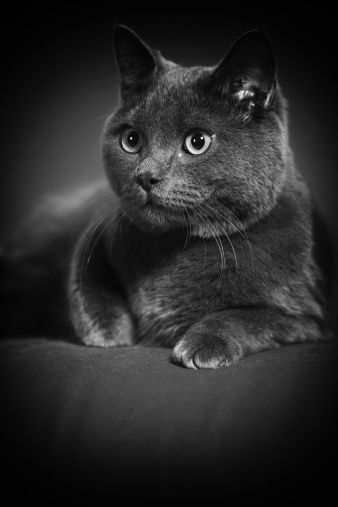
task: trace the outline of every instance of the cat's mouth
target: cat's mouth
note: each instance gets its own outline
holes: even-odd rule
[[[154,204],[154,201],[153,196],[152,196],[148,194],[146,197],[145,203],[144,203],[143,207],[148,207]]]
[[[170,224],[174,221],[176,223],[178,218],[181,219],[181,214],[176,206],[171,202],[169,202],[160,197],[150,193],[147,196],[143,203],[138,205],[140,213],[146,221],[154,222],[160,221],[164,225],[165,223]]]
[[[182,211],[188,212],[191,208],[190,203],[187,203],[183,206],[178,203],[175,199],[167,200],[169,199],[164,199],[158,196],[153,194],[149,194],[146,199],[144,203],[142,204],[141,209],[155,214],[158,213],[165,213],[168,218],[171,216],[172,217],[182,216]]]
[[[160,198],[152,194],[148,194],[146,197],[146,199],[142,207],[145,208],[154,208],[154,209],[158,208],[162,209],[166,209],[167,207]]]
[[[184,219],[190,220],[194,220],[195,213],[192,211],[194,207],[191,202],[183,199],[182,196],[175,195],[167,196],[159,195],[154,192],[148,192],[145,196],[144,192],[143,195],[138,194],[134,200],[134,209],[141,219],[149,223],[160,222],[163,226],[166,224],[170,226],[178,223],[182,224],[182,217],[189,217]]]
[[[130,200],[128,199],[129,202],[135,210],[139,210],[139,212],[148,211],[146,212],[152,211],[156,212],[156,210],[162,210],[166,209],[166,206],[162,199],[154,195],[150,192],[146,194],[143,192],[137,192],[132,195]]]

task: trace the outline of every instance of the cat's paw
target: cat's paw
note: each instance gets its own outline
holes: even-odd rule
[[[240,360],[243,356],[242,347],[235,338],[225,338],[217,336],[207,335],[196,336],[187,334],[176,345],[173,350],[172,359],[173,362],[188,368],[199,369],[216,369],[223,366],[227,366]]]
[[[112,320],[109,324],[106,324],[88,320],[88,316],[86,316],[87,319],[85,327],[77,322],[77,333],[82,343],[88,346],[101,347],[130,346],[133,342],[133,325],[131,317],[129,315],[125,314],[116,319]],[[84,318],[82,314],[82,319]]]

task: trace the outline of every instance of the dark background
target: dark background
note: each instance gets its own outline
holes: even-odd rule
[[[112,27],[116,18],[133,29],[151,46],[160,50],[165,57],[186,65],[211,65],[218,62],[232,42],[245,31],[254,28],[263,28],[271,41],[277,61],[280,83],[290,105],[290,119],[291,139],[300,168],[320,202],[321,209],[330,229],[334,244],[338,246],[337,207],[337,173],[336,169],[337,131],[336,31],[334,25],[335,16],[327,9],[309,8],[299,11],[284,5],[272,8],[270,4],[238,3],[238,7],[218,7],[213,2],[167,3],[150,4],[125,2],[124,6],[98,4],[76,9],[49,4],[42,8],[12,6],[3,16],[2,43],[2,104],[3,148],[1,153],[0,238],[3,242],[45,193],[62,192],[94,180],[103,175],[100,159],[99,140],[105,116],[115,107],[117,99],[118,77],[113,55],[112,40]]]

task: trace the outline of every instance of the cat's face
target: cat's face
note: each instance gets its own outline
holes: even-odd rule
[[[165,60],[157,54],[153,53],[128,29],[119,27],[116,45],[122,80],[120,108],[107,120],[103,140],[103,150],[106,173],[113,189],[121,198],[126,214],[146,230],[159,232],[189,225],[193,234],[212,235],[212,229],[218,222],[227,223],[227,233],[238,228],[238,219],[243,224],[251,223],[271,209],[285,179],[284,166],[287,148],[286,130],[282,100],[279,91],[275,89],[275,72],[273,60],[265,38],[258,34],[258,41],[264,51],[264,74],[251,65],[252,77],[243,71],[243,62],[237,53],[243,54],[243,43],[237,43],[221,63],[215,68],[183,68]],[[237,58],[242,66],[239,70],[233,60]],[[254,40],[258,32],[250,32]]]

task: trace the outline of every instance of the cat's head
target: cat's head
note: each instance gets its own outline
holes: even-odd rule
[[[265,35],[256,30],[248,32],[238,39],[218,65],[211,67],[183,67],[164,59],[159,53],[146,46],[136,34],[126,27],[117,25],[114,32],[116,57],[121,77],[120,101],[118,109],[108,118],[103,135],[103,156],[106,173],[112,188],[120,197],[126,214],[145,230],[159,233],[169,229],[190,226],[193,234],[213,236],[213,227],[231,232],[238,229],[239,221],[245,226],[267,214],[274,205],[285,180],[285,161],[288,156],[287,123],[284,101],[276,80],[276,68],[270,45]]]

